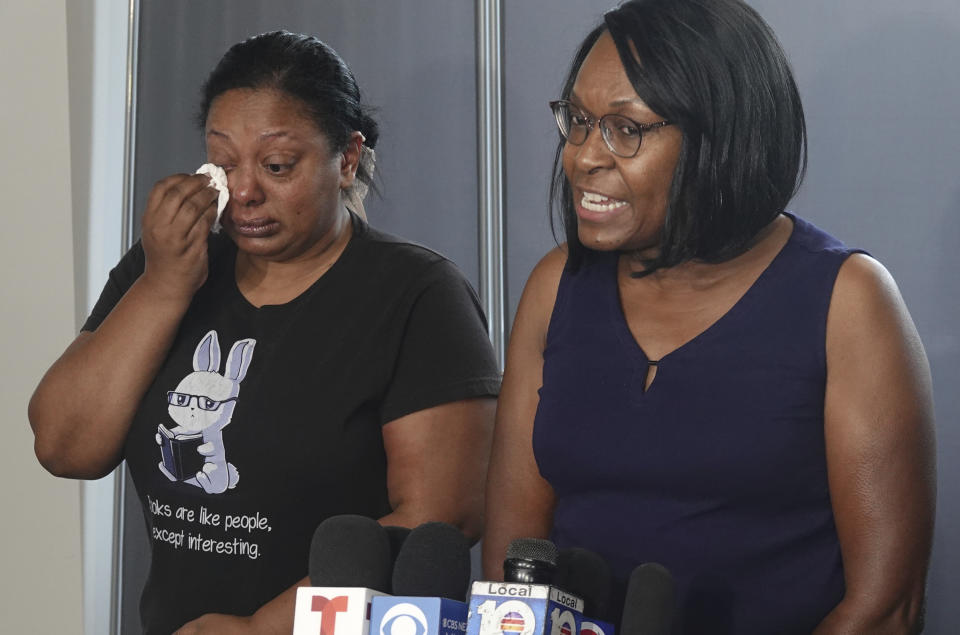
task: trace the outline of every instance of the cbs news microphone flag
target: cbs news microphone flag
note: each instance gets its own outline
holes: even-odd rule
[[[467,605],[463,603],[470,577],[470,549],[468,541],[458,529],[446,523],[430,522],[421,525],[411,531],[402,545],[395,560],[392,578],[392,591],[397,597],[384,596],[372,598],[370,632],[374,635],[465,635],[467,624]]]

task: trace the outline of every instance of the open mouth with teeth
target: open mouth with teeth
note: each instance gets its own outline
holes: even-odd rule
[[[627,205],[626,201],[610,198],[597,193],[587,192],[583,192],[580,204],[583,209],[594,212],[608,212]]]

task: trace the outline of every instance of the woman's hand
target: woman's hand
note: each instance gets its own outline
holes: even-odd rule
[[[143,219],[142,241],[145,257],[145,271],[143,277],[159,292],[179,299],[190,298],[206,280],[208,268],[207,253],[207,236],[216,218],[217,189],[209,186],[210,178],[206,175],[175,174],[157,182],[149,195]]]
[[[109,473],[122,459],[123,444],[136,408],[168,352],[182,318],[195,293],[207,278],[207,235],[216,216],[217,191],[207,185],[210,177],[180,174],[161,180],[151,191],[143,221],[144,273],[131,282],[110,280],[104,293],[117,295],[116,304],[95,332],[82,331],[42,379],[30,402],[29,417],[35,436],[35,452],[42,465],[54,475],[76,478],[99,478]],[[134,275],[128,262],[121,276]]]

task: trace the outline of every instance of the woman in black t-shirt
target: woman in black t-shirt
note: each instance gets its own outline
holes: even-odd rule
[[[363,218],[362,195],[371,179],[378,127],[363,107],[354,77],[336,53],[316,38],[274,31],[232,46],[206,81],[201,111],[208,161],[225,169],[230,197],[221,219],[223,233],[210,233],[217,218],[217,194],[206,175],[173,174],[154,185],[144,212],[142,238],[115,269],[83,330],[41,381],[29,405],[37,456],[49,472],[69,478],[100,478],[126,459],[140,496],[151,541],[152,564],[141,607],[145,632],[290,632],[296,585],[304,584],[310,535],[320,520],[349,512],[377,518],[385,525],[413,526],[432,519],[455,523],[470,538],[479,536],[485,472],[499,375],[475,293],[456,268],[440,254],[370,229]]]

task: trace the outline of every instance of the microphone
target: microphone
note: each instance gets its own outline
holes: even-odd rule
[[[390,548],[390,562],[394,564],[404,542],[411,532],[411,528],[396,526],[384,526],[389,542]]]
[[[621,635],[670,635],[675,612],[675,582],[668,570],[658,563],[646,563],[635,568],[629,579],[620,628]]]
[[[393,567],[392,589],[395,596],[373,597],[371,612],[371,635],[463,635],[467,626],[467,605],[463,602],[470,577],[470,550],[468,542],[459,530],[449,524],[438,522],[430,522],[421,525],[411,531],[400,549]]]
[[[562,549],[558,552],[554,585],[584,600],[584,614],[607,620],[611,617],[609,613],[612,588],[612,571],[607,561],[597,554],[584,548],[575,547]]]
[[[355,515],[340,515],[326,519],[316,529],[311,542],[308,568],[311,584],[318,587],[325,586],[366,587],[385,592],[389,589],[391,555],[388,534],[384,527],[371,518]]]
[[[385,594],[389,587],[392,562],[390,541],[387,531],[373,519],[355,515],[341,515],[326,519],[317,528],[311,541],[308,568],[311,587],[298,587],[295,608],[293,635],[368,635],[370,603],[373,597]]]
[[[522,538],[512,541],[508,547],[503,565],[504,581],[528,584],[551,584],[556,570],[558,552],[554,544],[547,540],[528,538]]]
[[[393,571],[392,586],[394,595],[432,597],[441,597],[464,602],[466,595],[471,571],[470,547],[466,537],[452,525],[440,522],[430,522],[421,525],[411,531],[397,556]]]
[[[579,635],[613,635],[614,630],[609,612],[612,587],[612,574],[609,564],[601,556],[587,549],[575,547],[560,550],[557,559],[557,568],[555,576],[555,586],[582,598],[584,602],[584,617],[581,623]]]
[[[504,564],[505,582],[475,582],[472,586],[466,635],[579,635],[584,600],[551,585],[556,567],[556,547],[548,541],[536,539],[517,539],[510,544]]]

